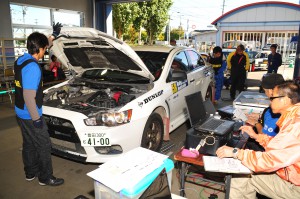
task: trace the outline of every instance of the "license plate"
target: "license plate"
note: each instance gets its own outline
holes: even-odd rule
[[[81,145],[84,146],[111,146],[110,140],[106,133],[85,133],[81,138]]]

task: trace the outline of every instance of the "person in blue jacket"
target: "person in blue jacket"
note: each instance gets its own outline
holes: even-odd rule
[[[215,74],[214,76],[215,80],[215,90],[214,103],[218,103],[217,102],[221,97],[221,93],[224,83],[224,72],[226,68],[226,60],[222,52],[222,48],[218,46],[215,46],[213,50],[213,55],[210,55],[208,58],[208,62],[211,64]]]
[[[34,32],[29,35],[27,39],[27,45],[28,53],[25,53],[15,61],[14,67],[15,77],[15,106],[16,118],[22,132],[23,144],[22,155],[26,180],[31,181],[38,177],[39,183],[41,185],[57,186],[64,183],[64,179],[54,177],[53,172],[51,156],[51,142],[46,123],[42,115],[43,93],[43,88],[42,69],[38,62],[44,55],[49,44],[49,41],[53,40],[60,34],[61,24],[59,23],[53,25],[53,34],[48,38],[43,34],[38,32]]]
[[[280,114],[274,114],[272,111],[271,107],[267,107],[269,108],[265,108],[260,119],[259,119],[257,123],[254,124],[254,129],[256,129],[257,133],[260,134],[266,134],[273,137],[279,132],[279,129],[276,123],[280,116]],[[262,88],[264,89],[266,96],[270,98],[271,101],[272,99],[272,95],[274,87],[283,83],[284,83],[284,79],[282,75],[280,74],[272,73],[264,76],[262,80]],[[246,149],[247,148],[259,151],[264,151],[263,147],[255,141],[251,139],[249,139],[246,145]]]

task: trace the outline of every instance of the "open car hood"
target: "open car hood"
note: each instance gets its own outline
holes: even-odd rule
[[[78,75],[88,69],[95,68],[99,68],[124,71],[136,74],[152,80],[156,79],[153,76],[139,57],[126,43],[107,34],[92,28],[69,28],[63,27],[58,38],[54,40],[50,50],[50,55],[54,54],[62,64],[64,67],[68,67],[69,70],[74,70]]]

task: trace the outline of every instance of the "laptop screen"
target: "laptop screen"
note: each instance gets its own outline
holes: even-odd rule
[[[187,96],[185,96],[185,98],[186,102],[191,126],[193,126],[200,122],[200,123],[206,119],[206,112],[203,101],[202,96],[200,91]]]

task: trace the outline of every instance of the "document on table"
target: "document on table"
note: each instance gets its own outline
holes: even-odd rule
[[[247,116],[245,114],[241,109],[237,108],[236,108],[233,113],[235,118],[239,119],[245,122],[246,121],[248,120]]]
[[[242,164],[240,160],[232,158],[222,158],[222,159],[215,156],[203,156],[204,167],[206,171],[214,172],[231,173],[250,174],[251,172],[251,170],[246,167]]]
[[[110,188],[116,192],[118,192],[125,188],[129,188],[132,187],[142,180],[145,177],[163,164],[163,161],[169,157],[159,153],[140,147],[138,147],[103,164],[99,166],[99,168],[91,172],[87,173],[87,175]]]

